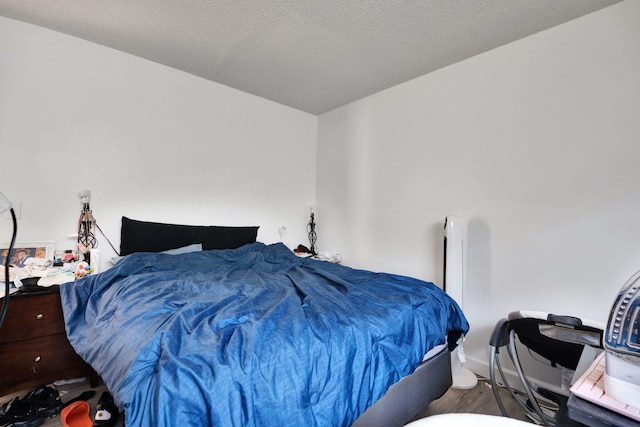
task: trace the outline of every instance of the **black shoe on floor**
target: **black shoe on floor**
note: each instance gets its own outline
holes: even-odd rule
[[[41,414],[45,417],[51,417],[59,414],[63,407],[63,405],[58,391],[51,387],[43,385],[29,391],[23,399],[23,401],[33,403]]]
[[[119,415],[119,410],[114,403],[113,396],[108,392],[103,392],[96,406],[96,411],[94,419],[94,426],[99,427],[110,427],[114,426],[118,419]]]
[[[12,401],[8,402],[0,408],[0,426],[7,427],[35,427],[41,425],[44,421],[46,417],[40,414],[37,408],[33,403],[22,400],[16,397]]]

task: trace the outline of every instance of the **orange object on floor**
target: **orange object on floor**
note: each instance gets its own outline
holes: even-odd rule
[[[93,427],[93,423],[90,417],[90,405],[85,401],[77,401],[72,403],[61,411],[60,417],[63,427]]]

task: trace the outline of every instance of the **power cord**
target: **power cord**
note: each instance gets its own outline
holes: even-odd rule
[[[112,243],[106,235],[99,226],[97,222],[94,218],[94,223],[96,227],[107,241],[115,253],[119,256],[121,256],[120,255],[119,251],[115,249],[114,245]]]
[[[5,260],[5,295],[3,301],[2,309],[0,313],[0,328],[1,328],[7,311],[10,297],[10,288],[9,265],[12,248],[14,247],[17,234],[17,219],[13,208],[9,208],[13,223],[13,232],[11,242]]]

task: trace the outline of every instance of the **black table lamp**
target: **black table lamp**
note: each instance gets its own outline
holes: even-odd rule
[[[0,328],[1,328],[8,306],[9,302],[10,286],[9,267],[11,255],[15,242],[17,231],[17,222],[14,210],[10,201],[6,198],[2,192],[0,192],[0,215],[9,210],[13,221],[13,233],[11,241],[5,260],[5,295],[0,313]]]

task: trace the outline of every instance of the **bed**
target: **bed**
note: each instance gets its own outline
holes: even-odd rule
[[[122,258],[109,270],[60,286],[67,335],[75,350],[99,373],[125,415],[126,426],[348,426],[403,425],[427,403],[443,394],[451,384],[450,351],[470,327],[457,304],[436,285],[407,277],[355,269],[321,260],[298,257],[281,243],[268,245],[256,241],[257,227],[197,227],[150,223],[123,218],[121,242]]]

